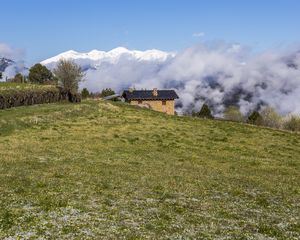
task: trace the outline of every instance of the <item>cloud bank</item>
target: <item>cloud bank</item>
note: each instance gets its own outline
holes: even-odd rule
[[[137,89],[144,88],[151,89],[154,87],[176,89],[181,99],[177,103],[177,109],[184,112],[198,111],[205,101],[212,107],[215,114],[221,114],[227,106],[237,105],[244,114],[266,105],[273,107],[282,114],[295,113],[300,114],[300,52],[298,47],[282,50],[272,50],[257,54],[252,54],[250,50],[237,44],[215,43],[211,43],[191,47],[180,52],[163,62],[147,61],[139,61],[122,56],[116,63],[102,63],[96,68],[89,68],[86,72],[86,81],[80,86],[96,92],[103,88],[110,87],[118,91],[134,86]]]

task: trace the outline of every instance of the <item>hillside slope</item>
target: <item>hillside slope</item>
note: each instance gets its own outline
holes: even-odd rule
[[[300,135],[290,133],[227,122],[205,120],[183,117],[174,117],[118,103],[88,101],[81,104],[53,104],[12,109],[0,111],[0,238],[10,237],[33,238],[38,236],[55,239],[113,239],[117,238],[132,239],[185,239],[189,238],[206,239],[224,238],[253,239],[263,238],[292,239],[300,238]]]

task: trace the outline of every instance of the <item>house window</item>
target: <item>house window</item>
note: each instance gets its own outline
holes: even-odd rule
[[[142,100],[138,100],[138,104],[142,104]]]
[[[162,101],[162,105],[166,105],[166,101]]]

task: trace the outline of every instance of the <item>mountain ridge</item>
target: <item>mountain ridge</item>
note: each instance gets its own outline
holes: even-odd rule
[[[95,62],[105,62],[114,63],[118,61],[121,57],[125,57],[136,60],[141,61],[156,61],[163,62],[170,58],[175,56],[175,53],[169,52],[165,52],[160,50],[154,49],[142,51],[136,50],[130,50],[126,48],[122,47],[118,47],[108,51],[102,51],[95,49],[88,52],[78,52],[74,50],[69,50],[47,59],[44,60],[40,63],[47,66],[57,63],[60,59],[85,60],[89,60]]]
[[[3,57],[1,58],[0,59],[0,72],[4,72],[7,67],[16,63],[12,60],[4,57]]]

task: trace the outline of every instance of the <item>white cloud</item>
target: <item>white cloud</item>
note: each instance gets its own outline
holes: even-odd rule
[[[110,87],[119,92],[131,86],[150,89],[155,87],[167,89],[175,89],[180,96],[178,107],[185,111],[199,110],[200,106],[205,102],[209,103],[217,114],[221,114],[225,107],[231,105],[237,105],[245,113],[264,105],[269,105],[275,108],[282,114],[293,113],[300,113],[300,105],[298,99],[300,95],[300,48],[285,50],[268,51],[254,55],[246,48],[240,45],[219,42],[197,45],[179,52],[163,61],[152,60],[142,61],[124,54],[117,62],[108,62],[94,63],[90,66],[85,65],[87,79],[80,87],[86,87],[91,91],[99,91],[104,88]],[[92,68],[93,64],[98,65]]]
[[[4,43],[0,43],[0,58],[4,57],[12,60],[16,61],[24,59],[24,51],[22,49],[18,49],[10,46],[10,45]]]
[[[198,33],[193,33],[193,37],[204,37],[205,35],[205,33],[203,32],[196,32]]]

